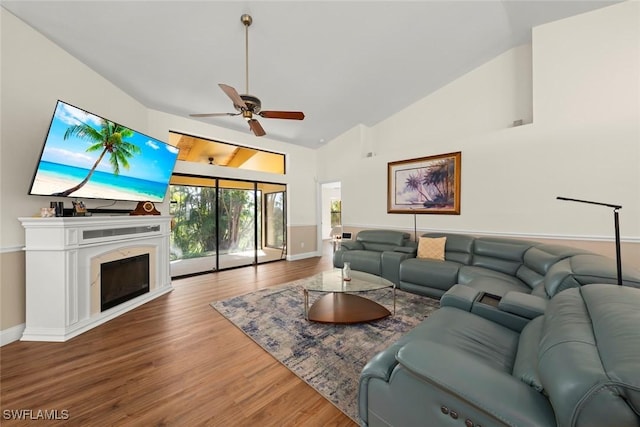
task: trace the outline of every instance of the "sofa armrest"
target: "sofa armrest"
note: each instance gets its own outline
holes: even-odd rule
[[[465,311],[471,311],[473,303],[478,297],[481,291],[465,285],[459,284],[455,284],[441,297],[440,304],[441,307],[448,306],[455,307]]]
[[[417,249],[416,247],[406,246],[398,246],[393,249],[394,252],[399,252],[404,253],[415,256],[417,253]]]
[[[422,380],[450,393],[458,399],[489,414],[502,423],[509,425],[527,426],[556,425],[555,416],[548,400],[540,393],[508,373],[497,370],[467,353],[454,351],[439,343],[428,341],[411,341],[402,346],[395,357],[401,365]]]
[[[536,295],[520,293],[522,292],[507,292],[502,298],[497,307],[502,311],[508,312],[525,318],[532,319],[543,314],[549,301]]]
[[[402,338],[377,354],[371,359],[367,363],[361,372],[359,382],[359,396],[366,396],[370,379],[380,379],[388,383],[394,369],[398,363],[395,356],[399,348],[401,348],[406,338]],[[358,398],[359,414],[365,414],[367,413],[366,400]]]
[[[361,242],[355,241],[346,241],[346,240],[341,242],[341,249],[344,250],[360,250],[364,249],[364,247]]]
[[[400,265],[404,260],[415,257],[415,252],[414,254],[402,251],[386,251],[381,254],[381,273],[382,277],[392,282],[397,286],[400,284]]]

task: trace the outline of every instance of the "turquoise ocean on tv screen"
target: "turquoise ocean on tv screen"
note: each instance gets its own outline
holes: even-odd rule
[[[152,181],[121,175],[117,175],[96,170],[91,177],[89,182],[94,184],[128,193],[132,195],[132,200],[142,200],[159,201],[164,198],[166,190],[166,183]],[[38,173],[43,178],[47,176],[54,178],[61,178],[68,181],[72,181],[76,184],[80,183],[89,173],[88,169],[81,168],[44,161],[40,161]],[[56,190],[61,193],[69,188],[61,188]],[[80,189],[77,196],[81,197],[82,188]],[[71,197],[76,196],[76,193],[71,193]],[[36,176],[36,181],[38,180],[38,176]]]

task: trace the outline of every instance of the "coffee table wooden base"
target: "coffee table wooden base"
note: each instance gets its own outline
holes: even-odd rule
[[[389,310],[374,301],[356,295],[345,293],[329,293],[317,299],[309,309],[307,315],[307,320],[323,323],[331,323],[346,324],[364,322],[376,320],[384,318],[392,314]]]

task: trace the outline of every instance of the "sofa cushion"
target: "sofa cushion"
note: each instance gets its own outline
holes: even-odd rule
[[[426,233],[421,236],[433,238],[446,237],[445,250],[445,260],[457,262],[463,264],[470,264],[471,262],[473,245],[475,238],[467,235],[447,233]]]
[[[420,237],[418,245],[417,253],[416,257],[422,259],[426,259],[445,260],[445,251],[446,237],[433,238],[425,237]]]
[[[511,283],[514,291],[520,289],[520,290],[528,293],[532,290],[526,284],[516,277],[511,275],[490,269],[476,266],[462,266],[460,269],[458,279],[458,283],[467,284],[478,278],[494,278],[502,281]]]
[[[343,253],[342,258],[343,263],[346,262],[350,262],[351,269],[361,271],[380,276],[381,274],[381,252],[362,250],[351,250]]]
[[[559,425],[588,425],[637,426],[639,421],[640,403],[640,337],[638,330],[640,319],[640,291],[634,288],[596,284],[563,291],[552,298],[545,313],[538,355],[538,370],[541,382],[552,404]]]
[[[524,264],[530,269],[543,276],[547,273],[552,265],[565,258],[579,254],[588,253],[588,251],[566,246],[550,244],[539,244],[526,251],[524,255]]]
[[[518,342],[519,334],[498,324],[470,313],[451,307],[443,307],[431,314],[428,318],[410,332],[411,340],[424,340],[430,342],[435,342],[445,345],[451,352],[463,352],[471,355],[476,359],[489,366],[503,372],[512,373]]]
[[[525,284],[509,279],[487,276],[478,276],[467,282],[460,283],[477,290],[481,291],[500,297],[504,296],[508,292],[514,291],[518,292],[529,293],[531,290]]]
[[[543,315],[534,319],[525,326],[521,333],[513,371],[513,375],[540,392],[544,390],[538,374],[538,350],[542,332],[543,322]]]
[[[381,244],[393,246],[402,246],[411,236],[407,233],[391,230],[363,230],[358,233],[356,237],[356,241],[364,243],[375,244]]]
[[[457,283],[459,270],[463,265],[459,263],[451,261],[442,261],[430,259],[425,259],[411,258],[403,261],[400,265],[400,281],[438,289],[447,290]]]
[[[558,245],[546,244],[539,244],[527,250],[524,255],[524,264],[516,271],[516,276],[521,280],[526,283],[532,288],[536,288],[544,281],[544,277],[552,266],[561,260],[580,253],[586,253],[586,251],[570,247]]]
[[[517,271],[524,261],[524,254],[527,250],[535,245],[535,243],[527,241],[513,239],[484,237],[475,239],[473,251],[472,265],[487,268],[507,274],[515,276]]]
[[[617,284],[617,270],[615,260],[595,254],[579,254],[570,258],[571,267],[575,280],[581,285],[600,283]],[[623,285],[638,288],[640,288],[640,271],[624,265],[622,272],[622,277]]]

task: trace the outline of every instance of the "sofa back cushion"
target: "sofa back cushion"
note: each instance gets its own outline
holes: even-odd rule
[[[523,263],[524,255],[527,250],[536,244],[533,242],[521,240],[484,237],[475,238],[473,249],[472,265],[486,268],[514,276]]]
[[[547,244],[538,244],[526,251],[524,255],[524,263],[519,269],[516,274],[519,279],[526,283],[531,287],[534,288],[543,282],[546,274],[553,265],[564,259],[577,254],[589,252],[566,246]]]
[[[365,250],[368,250],[381,252],[394,249],[395,247],[402,246],[409,240],[410,235],[407,233],[391,230],[364,230],[359,232],[356,238],[356,241],[362,244]]]
[[[590,253],[581,253],[562,260],[553,265],[545,276],[544,281],[544,287],[546,294],[549,298],[566,289],[578,287],[589,284],[597,283],[606,284],[617,284],[617,270],[615,260],[601,255]],[[622,277],[623,281],[623,285],[638,288],[640,288],[640,271],[623,265]]]
[[[422,235],[422,237],[433,238],[437,238],[446,237],[445,250],[445,260],[452,261],[462,264],[468,265],[471,264],[473,243],[475,239],[474,237],[467,235],[447,233],[426,233]]]
[[[554,409],[559,426],[636,426],[640,424],[640,372],[640,335],[638,326],[640,322],[640,290],[634,288],[595,284],[565,291],[551,299],[544,316],[544,322],[538,350],[538,372],[541,383]]]

